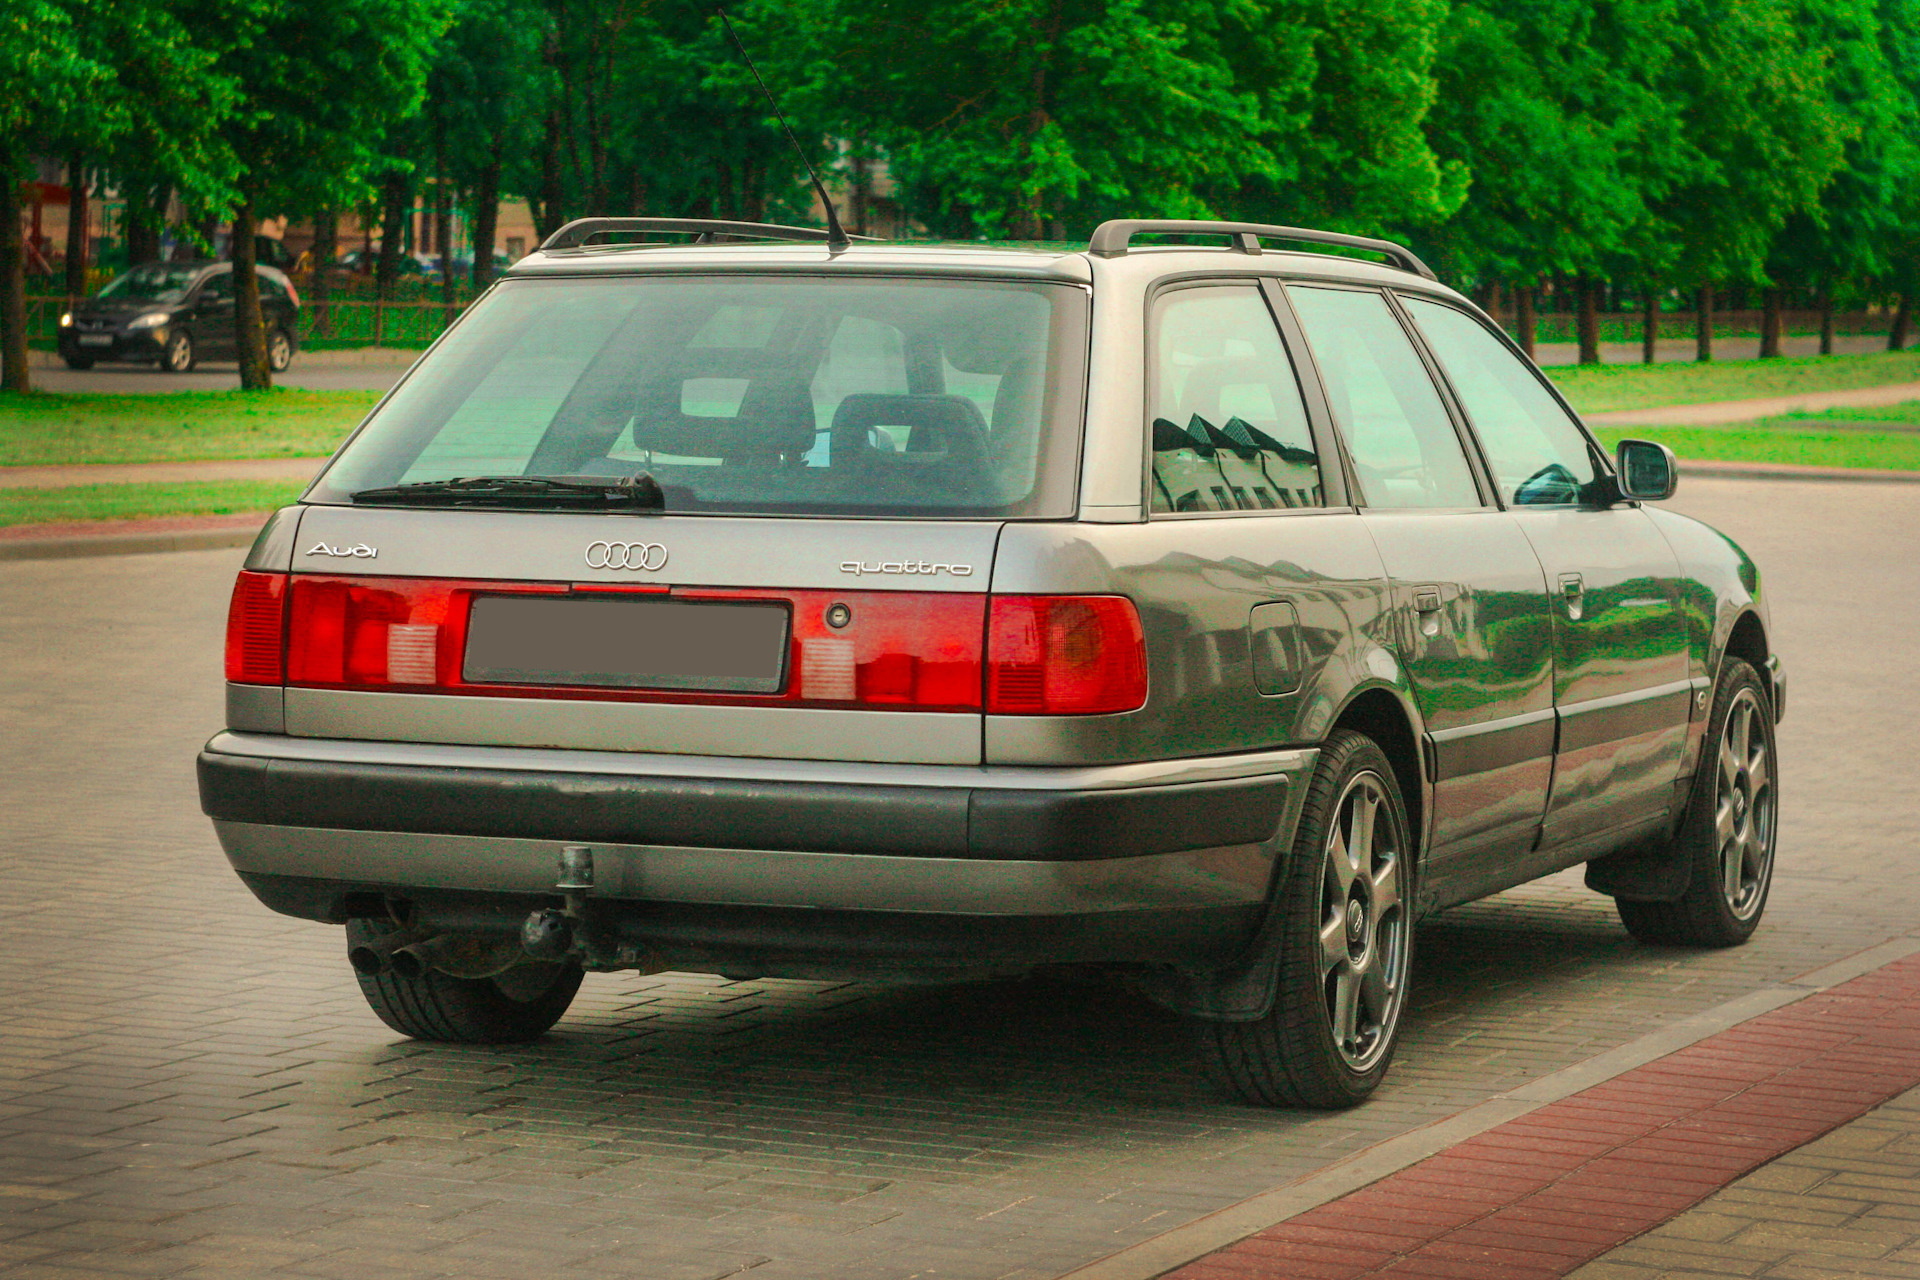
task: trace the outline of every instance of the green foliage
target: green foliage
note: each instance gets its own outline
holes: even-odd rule
[[[319,391],[278,388],[269,392],[209,391],[150,394],[0,394],[0,466],[126,463],[321,456],[331,453],[380,398],[368,391]]]

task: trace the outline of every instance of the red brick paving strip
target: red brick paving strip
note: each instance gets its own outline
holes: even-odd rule
[[[1167,1274],[1179,1280],[1246,1280],[1255,1276],[1291,1280],[1349,1280],[1374,1276],[1430,1280],[1535,1280],[1560,1276],[1675,1216],[1763,1163],[1805,1144],[1920,1082],[1920,957],[1915,955],[1771,1012],[1480,1134],[1410,1167]]]

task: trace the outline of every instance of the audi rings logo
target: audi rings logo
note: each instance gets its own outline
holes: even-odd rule
[[[585,562],[590,568],[641,571],[656,571],[664,567],[668,559],[668,551],[662,544],[597,541],[588,545],[585,550]]]

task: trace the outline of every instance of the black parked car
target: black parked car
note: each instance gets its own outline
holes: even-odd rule
[[[60,318],[58,349],[69,368],[88,369],[98,361],[156,362],[164,371],[187,372],[203,357],[233,359],[236,355],[235,297],[231,263],[151,263],[134,268]],[[269,365],[276,372],[287,369],[296,350],[300,299],[291,282],[277,268],[257,267]]]

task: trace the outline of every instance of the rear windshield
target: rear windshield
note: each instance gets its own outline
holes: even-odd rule
[[[606,478],[648,473],[662,487],[667,511],[931,517],[1060,517],[1072,514],[1083,396],[1088,296],[1077,287],[1037,283],[732,275],[505,281],[470,311],[359,433],[306,497],[310,502],[345,503],[361,490],[479,476]]]

